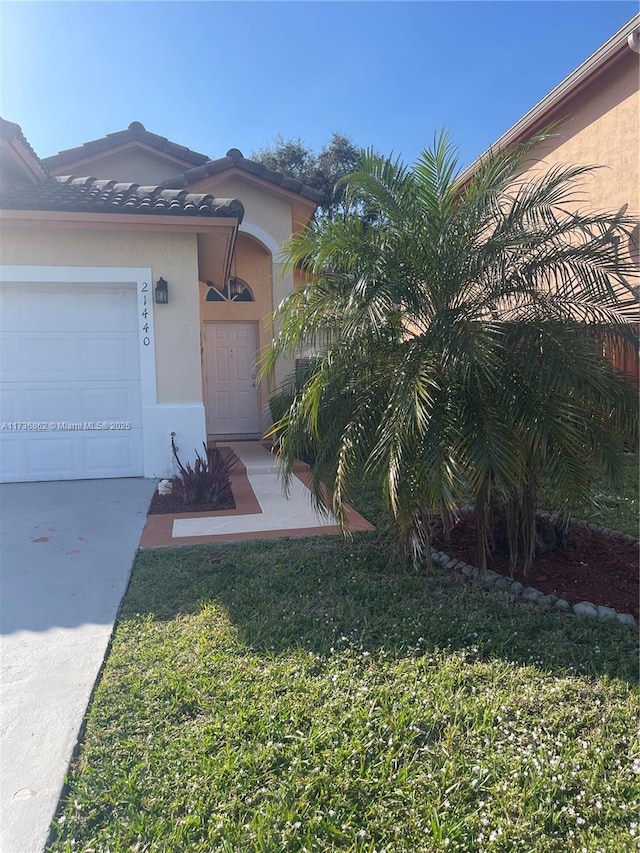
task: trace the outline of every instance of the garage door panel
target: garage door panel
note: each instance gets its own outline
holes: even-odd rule
[[[3,423],[12,421],[21,420],[20,414],[22,410],[21,390],[17,388],[7,388],[2,389],[0,397],[0,419]]]
[[[10,434],[8,435],[2,435],[0,439],[0,481],[14,481],[18,479],[21,468],[20,448],[17,434]]]
[[[1,421],[6,422],[35,422],[39,423],[64,422],[106,421],[129,422],[133,428],[141,427],[141,412],[138,383],[100,383],[100,387],[88,388],[80,383],[73,383],[71,387],[59,383],[32,383],[26,387],[6,387],[2,391]]]
[[[83,459],[82,463],[88,477],[100,478],[113,475],[109,473],[114,467],[123,472],[130,472],[135,466],[137,457],[142,453],[142,439],[140,429],[126,433],[118,432],[93,432],[85,435],[82,444]],[[130,474],[124,473],[120,476],[129,476]]]
[[[65,479],[83,479],[140,476],[140,459],[142,452],[142,434],[140,429],[127,431],[79,430],[41,433],[15,433],[2,442],[0,450],[0,469],[3,481],[39,481]]]
[[[127,421],[135,428],[141,427],[141,411],[139,393],[137,384],[132,383],[128,385],[114,385],[107,387],[84,389],[80,392],[81,396],[81,410],[84,413],[81,420],[118,422]]]
[[[142,476],[142,447],[139,345],[136,292],[134,286],[63,285],[59,284],[21,285],[8,284],[0,286],[0,353],[2,357],[2,382],[0,386],[0,417],[9,426],[0,432],[0,479],[10,481]]]
[[[69,417],[71,413],[75,413],[76,407],[73,401],[76,395],[74,391],[58,383],[56,387],[42,385],[23,388],[21,392],[15,396],[20,402],[19,407],[8,419],[12,421],[27,422],[42,422],[70,420],[77,419]]]
[[[19,435],[24,445],[25,467],[25,479],[30,480],[61,479],[75,479],[74,473],[78,467],[76,457],[77,448],[73,435],[35,434]]]
[[[81,379],[86,380],[96,379],[105,380],[116,380],[126,378],[139,378],[139,371],[132,377],[132,365],[138,365],[138,342],[137,335],[129,333],[120,335],[113,334],[90,337],[80,339],[79,346],[78,362],[81,367]]]
[[[138,335],[130,333],[60,333],[43,335],[34,333],[14,333],[3,334],[2,357],[2,374],[4,382],[30,382],[63,380],[67,382],[94,380],[139,380]]]
[[[54,335],[47,335],[23,334],[16,347],[19,354],[18,359],[12,363],[15,373],[4,376],[6,380],[25,382],[42,380],[53,381],[59,378],[73,378],[77,368],[77,348],[74,341],[70,340],[64,334]]]
[[[106,287],[102,285],[64,285],[60,286],[23,284],[17,285],[8,284],[3,287],[3,315],[0,321],[0,329],[45,332],[53,329],[76,332],[83,328],[99,331],[126,331],[137,332],[137,297],[133,287]]]
[[[42,379],[54,379],[56,375],[65,376],[74,369],[74,349],[64,335],[46,335],[18,332],[9,333],[5,332],[3,336],[2,349],[2,377],[4,382],[19,382]]]

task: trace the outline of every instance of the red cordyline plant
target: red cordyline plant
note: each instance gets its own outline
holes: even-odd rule
[[[178,456],[173,437],[172,441],[172,451],[180,473],[174,480],[174,491],[181,496],[185,505],[217,504],[227,497],[231,488],[231,473],[239,461],[235,453],[224,456],[217,449],[208,448],[203,442],[204,458],[197,451],[193,468],[189,462],[183,464]]]

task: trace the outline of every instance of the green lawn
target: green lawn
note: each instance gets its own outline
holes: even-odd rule
[[[596,505],[576,514],[596,524],[639,537],[639,514],[640,510],[639,491],[639,479],[638,454],[624,456],[624,475],[622,484],[619,489],[615,489],[597,478],[593,485],[592,494]]]
[[[439,575],[424,579],[389,566],[367,536],[347,546],[333,539],[146,553],[139,560],[108,664],[89,717],[85,746],[72,778],[63,837],[52,849],[110,851],[311,850],[631,850],[639,757],[634,742],[636,702],[631,684],[635,673],[634,634],[616,625],[594,624],[538,612]]]
[[[84,746],[70,776],[67,803],[57,821],[60,834],[51,851],[202,853],[214,851],[355,851],[385,853],[432,851],[631,851],[637,846],[640,749],[637,733],[637,634],[617,624],[579,620],[514,601],[505,593],[487,592],[448,574],[415,574],[386,557],[375,534],[361,534],[349,542],[330,537],[144,552],[138,557],[104,673],[89,713]]]

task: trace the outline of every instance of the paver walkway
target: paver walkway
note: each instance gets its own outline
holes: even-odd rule
[[[157,547],[222,541],[317,535],[337,534],[341,532],[333,515],[321,515],[313,507],[309,489],[310,475],[308,465],[296,463],[288,494],[284,494],[275,456],[260,441],[242,441],[223,444],[236,453],[242,464],[242,470],[231,479],[236,505],[236,510],[204,513],[192,513],[177,515],[150,515],[141,542],[142,547]],[[373,526],[354,510],[348,508],[348,522],[351,532],[373,530]]]

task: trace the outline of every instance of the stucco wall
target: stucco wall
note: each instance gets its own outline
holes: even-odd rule
[[[151,267],[154,284],[161,275],[169,284],[169,305],[154,305],[157,386],[159,403],[189,403],[202,401],[199,328],[199,293],[196,234],[175,235],[168,233],[156,234],[89,231],[75,231],[28,229],[4,229],[2,263],[9,264],[70,266],[92,266]]]
[[[273,255],[273,306],[277,307],[280,302],[294,287],[293,271],[284,268],[280,251],[281,247],[291,236],[293,232],[303,227],[303,222],[311,217],[313,210],[313,205],[305,205],[303,200],[290,199],[262,187],[253,185],[250,180],[245,180],[237,175],[229,176],[223,174],[206,178],[189,188],[195,192],[210,192],[218,197],[239,198],[244,205],[245,213],[241,229],[258,238]]]
[[[554,132],[557,138],[540,143],[534,151],[537,160],[523,176],[558,165],[593,165],[599,167],[581,183],[579,196],[571,204],[582,209],[617,211],[626,205],[626,213],[637,220],[640,216],[640,152],[639,147],[640,115],[640,79],[637,54],[627,49],[620,61],[567,102],[549,118],[562,123]],[[611,360],[638,385],[640,368],[637,356],[630,347],[611,354]],[[629,287],[636,287],[640,279],[638,248],[638,228],[636,224],[627,243],[619,248],[627,252],[635,264],[635,274],[626,281]]]
[[[144,185],[158,185],[166,179],[182,172],[189,168],[189,164],[174,163],[156,155],[152,151],[126,150],[113,153],[92,157],[75,164],[65,164],[56,170],[52,170],[51,174],[64,175],[73,174],[79,176],[93,176],[100,179],[115,180],[122,182],[135,182]]]
[[[584,188],[591,206],[598,209],[619,210],[623,204],[628,204],[628,214],[640,215],[640,159],[638,147],[638,135],[640,127],[640,81],[637,55],[628,50],[621,61],[565,104],[551,118],[562,121],[562,125],[554,131],[558,138],[540,144],[534,152],[540,159],[535,168],[551,167],[558,164],[573,165],[595,165],[603,167],[592,174]]]
[[[292,206],[289,200],[243,179],[236,175],[228,176],[224,174],[208,177],[190,186],[190,191],[200,193],[210,192],[216,196],[223,198],[237,198],[241,200],[245,210],[244,221],[264,229],[280,247],[292,234]]]

